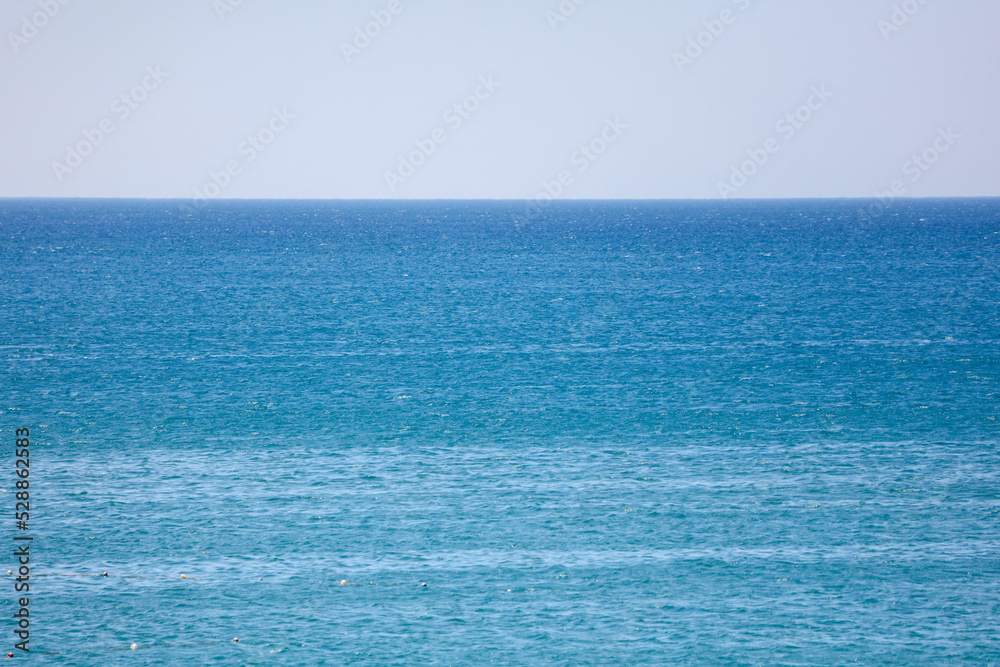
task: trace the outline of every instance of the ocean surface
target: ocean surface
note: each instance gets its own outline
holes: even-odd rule
[[[1000,200],[687,202],[563,202],[535,211],[518,202],[215,202],[197,209],[178,201],[0,200],[0,413],[3,568],[17,570],[12,537],[31,535],[30,653],[17,659],[45,665],[1000,665]],[[30,427],[30,526],[15,528],[14,431]],[[16,649],[14,576],[0,577],[0,656]]]

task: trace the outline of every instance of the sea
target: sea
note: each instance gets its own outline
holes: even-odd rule
[[[0,536],[0,654],[43,665],[1000,665],[1000,200],[563,201],[536,206],[514,201],[225,201],[0,199]]]

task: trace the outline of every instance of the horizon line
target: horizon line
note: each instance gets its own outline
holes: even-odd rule
[[[680,197],[664,198],[564,198],[545,200],[534,198],[394,198],[350,198],[346,197],[332,198],[266,197],[237,198],[233,197],[205,199],[186,197],[108,197],[86,196],[77,197],[17,196],[0,196],[0,202],[33,200],[44,201],[130,201],[197,202],[201,205],[235,202],[377,202],[381,203],[396,202],[505,202],[516,203],[533,202],[545,206],[561,203],[586,202],[705,202],[719,203],[742,202],[805,201],[870,201],[965,200],[991,199],[1000,200],[1000,195],[969,195],[907,196],[903,195],[884,198],[874,196],[780,197],[684,198]]]

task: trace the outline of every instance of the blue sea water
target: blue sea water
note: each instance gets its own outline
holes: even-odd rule
[[[0,201],[0,446],[5,536],[32,535],[30,662],[57,665],[457,665],[462,664],[999,665],[1000,617],[1000,201],[968,199],[895,201],[887,208],[860,201],[703,202],[564,202],[529,216],[518,202],[216,202],[197,210],[171,201]],[[30,532],[14,529],[14,428],[31,427]],[[15,581],[2,577],[0,655],[14,649]]]

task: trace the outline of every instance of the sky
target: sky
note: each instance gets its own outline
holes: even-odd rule
[[[301,198],[511,198],[742,198],[1000,195],[1000,39],[1000,4],[993,0],[613,0],[169,0],[5,0],[0,9],[0,86],[0,197]]]

